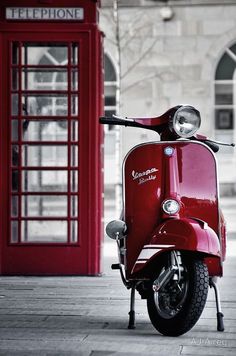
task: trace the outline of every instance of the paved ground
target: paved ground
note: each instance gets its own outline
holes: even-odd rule
[[[109,267],[112,262],[116,262],[116,247],[114,242],[106,242],[104,249],[104,275],[100,277],[42,277],[0,277],[0,355],[60,355],[103,356],[166,355],[170,356],[179,355],[210,355],[219,356],[236,355],[236,236],[234,232],[234,216],[230,221],[230,229],[228,249],[228,257],[225,267],[225,276],[220,282],[222,305],[225,316],[225,325],[226,331],[222,333],[216,331],[215,302],[212,289],[210,290],[206,307],[200,320],[190,332],[178,338],[165,337],[157,333],[149,321],[146,309],[146,302],[137,297],[136,309],[137,325],[136,330],[128,330],[127,326],[129,306],[129,293],[122,284],[117,271],[110,271]],[[228,214],[232,216],[232,209],[228,209]]]

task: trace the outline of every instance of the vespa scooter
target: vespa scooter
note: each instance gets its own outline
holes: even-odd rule
[[[217,315],[217,329],[222,332],[224,328],[218,287],[216,283],[217,277],[222,277],[226,250],[226,230],[225,221],[219,207],[219,197],[216,159],[214,153],[218,151],[220,143],[196,133],[200,126],[201,120],[199,111],[189,105],[180,105],[172,108],[160,116],[152,118],[136,118],[104,117],[100,118],[100,124],[120,125],[155,130],[160,136],[160,141],[143,143],[133,148],[126,156],[123,163],[123,186],[124,204],[121,219],[110,222],[106,228],[107,235],[116,240],[118,247],[119,263],[111,265],[112,269],[120,270],[122,281],[131,292],[129,319],[128,328],[135,329],[135,291],[137,290],[143,299],[147,299],[147,310],[153,326],[163,335],[176,336],[186,333],[193,327],[200,317],[206,303],[209,285],[215,291]]]

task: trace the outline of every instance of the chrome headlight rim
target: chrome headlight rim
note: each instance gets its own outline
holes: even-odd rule
[[[177,199],[167,198],[169,199],[165,199],[162,203],[162,208],[164,212],[165,213],[169,215],[175,215],[179,213],[181,207],[179,201],[175,200]],[[172,205],[172,210],[168,207],[171,203]],[[174,206],[175,204],[175,208]]]
[[[201,119],[200,112],[194,107],[190,105],[183,105],[178,108],[174,114],[173,118],[170,121],[170,122],[169,126],[171,131],[175,133],[178,137],[183,138],[189,138],[193,136],[200,127],[201,123]],[[182,115],[185,120],[185,123],[181,123],[183,124],[182,128],[184,131],[184,124],[193,126],[192,129],[187,132],[181,131],[182,130],[177,127],[180,126],[180,113],[183,113],[184,111],[187,116],[186,116]],[[191,114],[193,114],[192,119],[191,117],[187,117]],[[195,122],[193,125],[194,114],[195,116]]]

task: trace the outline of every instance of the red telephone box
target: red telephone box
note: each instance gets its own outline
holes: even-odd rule
[[[0,274],[7,275],[15,274],[32,275],[96,275],[100,273],[100,252],[102,232],[102,166],[101,153],[102,133],[97,121],[102,109],[102,36],[97,23],[99,2],[92,0],[1,0],[0,9],[0,150]]]

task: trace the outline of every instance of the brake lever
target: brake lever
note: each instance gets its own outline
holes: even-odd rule
[[[206,140],[212,143],[214,143],[220,145],[232,147],[235,147],[235,143],[227,143],[219,141],[211,140],[212,139],[208,139]]]

